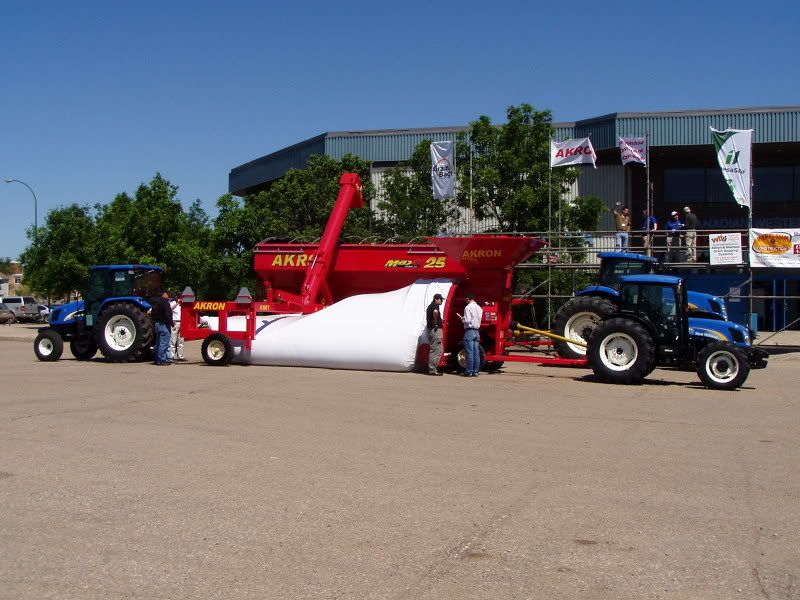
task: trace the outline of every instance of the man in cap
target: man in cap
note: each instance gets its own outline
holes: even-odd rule
[[[644,232],[643,237],[643,246],[645,250],[649,255],[653,242],[653,237],[654,233],[658,228],[658,224],[656,218],[650,214],[648,209],[644,209],[643,212],[642,231]]]
[[[432,376],[440,376],[443,374],[437,369],[443,353],[443,338],[441,308],[443,301],[443,295],[436,293],[426,310],[426,329],[430,345],[430,349],[428,363],[428,374]]]
[[[465,295],[467,302],[462,319],[464,327],[464,345],[466,352],[466,363],[465,376],[472,377],[477,377],[480,369],[480,338],[479,331],[483,313],[482,309],[475,300],[475,295],[470,292]]]
[[[679,215],[677,211],[672,211],[670,218],[667,222],[665,228],[667,232],[667,262],[677,262],[679,257],[678,254],[680,246],[681,237],[681,231],[683,228],[683,223],[679,220]]]
[[[696,262],[696,241],[698,222],[698,218],[691,210],[689,206],[685,206],[683,210],[684,211],[685,243],[687,258],[687,262]]]

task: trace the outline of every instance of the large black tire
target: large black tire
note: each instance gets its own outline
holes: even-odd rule
[[[616,310],[614,304],[607,299],[595,296],[580,296],[571,299],[559,309],[553,321],[552,328],[553,333],[577,341],[587,342],[592,332],[603,320],[611,316]],[[562,341],[556,339],[554,346],[557,353],[561,358],[580,359],[586,357],[586,348]]]
[[[697,372],[700,379],[707,388],[721,390],[734,390],[741,386],[748,377],[750,370],[749,360],[745,352],[740,348],[729,342],[717,341],[708,344],[698,353]]]
[[[133,304],[118,302],[111,304],[103,310],[98,319],[95,328],[95,339],[98,347],[105,358],[114,362],[133,362],[145,359],[146,351],[153,341],[154,337],[154,329],[151,321],[144,310]]]
[[[34,342],[34,351],[37,357],[40,361],[49,362],[57,361],[61,356],[63,352],[63,340],[60,334],[53,330],[47,329],[38,334]]]
[[[74,338],[70,341],[70,350],[74,357],[79,360],[91,360],[95,355],[98,349],[94,338],[88,335],[82,335],[82,336]]]
[[[634,320],[618,317],[609,319],[600,324],[590,337],[587,350],[589,363],[595,375],[605,382],[617,384],[638,384],[651,372],[655,363],[654,343],[651,335],[643,326]]]
[[[214,333],[207,337],[204,341],[201,348],[201,356],[208,366],[226,366],[231,362],[234,356],[234,350],[232,341],[227,335],[220,333]]]
[[[458,351],[455,356],[455,368],[457,372],[462,373],[466,371],[466,351],[463,342],[460,342]],[[483,370],[485,366],[488,368],[485,357],[485,350],[482,345],[479,346],[480,352],[480,361],[479,370]],[[494,370],[498,369],[502,366],[503,362],[499,361],[495,362],[499,362],[499,366],[490,370]]]

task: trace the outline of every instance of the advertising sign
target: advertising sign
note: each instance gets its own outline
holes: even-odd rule
[[[743,262],[741,233],[709,233],[709,243],[710,265],[716,265],[739,264]]]
[[[728,129],[724,131],[720,131],[710,128],[719,164],[724,178],[736,202],[743,206],[751,207],[751,155],[753,130],[742,130]]]
[[[749,234],[750,254],[750,267],[759,267],[800,268],[800,229],[751,229]]]
[[[557,142],[551,139],[550,154],[550,167],[568,166],[579,164],[592,164],[596,169],[596,155],[589,137],[578,139],[570,139],[563,142]]]
[[[454,198],[455,194],[454,141],[443,141],[441,142],[435,142],[430,144],[432,164],[431,171],[432,181],[433,197],[437,199]]]
[[[619,137],[619,146],[621,153],[622,164],[627,164],[631,162],[638,163],[646,165],[648,158],[648,146],[646,137]]]

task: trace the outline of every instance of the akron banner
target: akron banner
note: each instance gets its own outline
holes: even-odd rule
[[[551,139],[550,152],[550,167],[568,166],[578,164],[592,164],[596,169],[596,155],[589,137],[578,139],[570,139],[563,142],[557,142]]]
[[[749,235],[750,259],[750,267],[791,268],[800,268],[800,229],[750,229]]]

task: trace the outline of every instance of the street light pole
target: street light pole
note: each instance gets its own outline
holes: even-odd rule
[[[21,184],[28,188],[33,196],[34,200],[34,242],[36,242],[38,237],[38,212],[37,199],[35,194],[32,188],[28,184],[23,181],[16,179],[5,179],[5,183],[11,183],[16,182]]]

